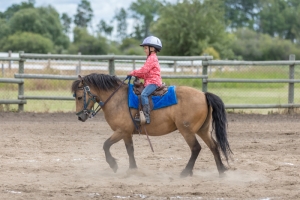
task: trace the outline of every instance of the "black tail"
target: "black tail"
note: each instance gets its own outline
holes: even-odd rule
[[[213,111],[212,112],[212,125],[215,130],[216,137],[218,145],[226,159],[228,162],[228,157],[232,152],[229,145],[227,138],[227,134],[226,130],[227,126],[227,120],[225,108],[224,104],[220,97],[214,94],[207,92],[205,94],[207,100],[208,106],[211,106]]]

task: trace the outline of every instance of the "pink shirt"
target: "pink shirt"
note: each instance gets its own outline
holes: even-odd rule
[[[130,75],[140,78],[144,79],[144,85],[145,87],[150,84],[156,84],[157,86],[161,86],[162,84],[162,79],[160,73],[160,66],[158,60],[158,59],[155,53],[153,53],[149,55],[145,63],[141,69],[135,70],[130,73]]]

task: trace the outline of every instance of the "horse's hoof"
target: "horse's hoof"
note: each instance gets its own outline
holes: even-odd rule
[[[115,173],[116,173],[118,169],[118,165],[116,164],[112,167],[111,167],[114,172]]]
[[[180,177],[183,178],[184,178],[188,176],[193,176],[193,172],[194,171],[185,169],[181,172]]]
[[[225,173],[219,173],[219,178],[223,178],[227,176],[226,175]]]

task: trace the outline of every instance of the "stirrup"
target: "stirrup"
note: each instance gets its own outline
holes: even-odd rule
[[[146,124],[150,124],[150,115],[148,119],[146,119]]]

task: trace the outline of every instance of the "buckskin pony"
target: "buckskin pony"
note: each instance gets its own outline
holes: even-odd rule
[[[209,148],[213,154],[219,174],[221,177],[228,168],[223,163],[221,159],[221,151],[227,162],[232,152],[227,137],[226,129],[227,125],[226,113],[223,101],[217,95],[207,92],[202,92],[194,88],[183,86],[176,87],[177,104],[167,107],[151,111],[151,123],[145,126],[149,136],[159,136],[171,133],[176,130],[180,132],[189,146],[191,151],[191,156],[186,166],[181,173],[181,177],[192,176],[195,162],[200,152],[201,147],[196,137],[196,133],[202,139]],[[85,122],[91,115],[95,115],[94,104],[100,106],[103,111],[106,120],[114,133],[104,143],[103,147],[107,162],[115,173],[118,168],[116,160],[110,153],[110,147],[115,143],[123,139],[126,147],[129,158],[129,171],[137,171],[137,166],[134,155],[134,149],[132,137],[136,127],[132,120],[132,115],[134,116],[139,111],[128,107],[128,85],[115,76],[93,73],[83,77],[79,76],[79,79],[73,82],[71,89],[74,94],[76,103],[76,111],[78,116],[78,120]],[[211,127],[214,129],[216,141],[214,138]],[[146,134],[144,128],[140,134]]]

